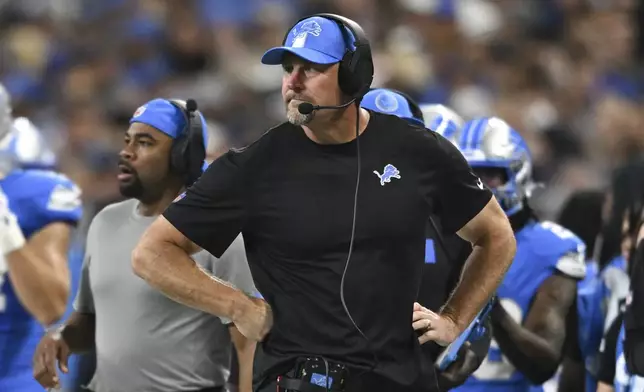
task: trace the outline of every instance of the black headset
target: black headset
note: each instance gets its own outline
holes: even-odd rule
[[[184,117],[185,123],[184,127],[174,140],[171,150],[170,161],[170,170],[181,176],[185,186],[191,186],[201,175],[206,153],[206,148],[203,134],[202,119],[201,113],[198,111],[196,102],[191,99],[184,101],[173,99],[167,100],[174,106],[180,110]]]
[[[321,17],[336,22],[339,26],[344,39],[346,50],[341,61],[339,63],[339,70],[338,81],[340,89],[346,94],[354,98],[360,99],[368,92],[373,80],[374,68],[370,44],[361,26],[354,21],[345,17],[339,15],[327,13],[320,13],[301,18],[288,30],[283,39],[282,45],[285,46],[289,36],[295,26],[302,21],[314,17]],[[353,34],[355,49],[351,49],[351,40],[348,30]]]

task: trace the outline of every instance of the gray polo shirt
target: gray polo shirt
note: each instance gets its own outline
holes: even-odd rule
[[[96,371],[89,387],[96,392],[122,392],[127,391],[172,392],[224,385],[229,375],[231,343],[227,321],[180,304],[170,299],[134,274],[131,264],[131,254],[142,234],[155,218],[141,216],[137,211],[138,200],[130,200],[108,206],[95,217],[88,232],[87,247],[79,290],[74,304],[76,311],[96,314],[96,348],[97,362]],[[196,262],[215,276],[231,283],[247,293],[256,293],[246,258],[243,241],[240,235],[219,259],[202,250],[193,256]]]

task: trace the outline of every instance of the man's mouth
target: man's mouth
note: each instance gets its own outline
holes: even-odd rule
[[[304,102],[308,102],[307,100],[303,98],[293,97],[288,100],[289,105],[292,102],[294,102],[298,104]]]
[[[128,181],[133,178],[134,172],[134,171],[126,165],[121,164],[117,167],[119,168],[119,173],[117,176],[118,181]]]

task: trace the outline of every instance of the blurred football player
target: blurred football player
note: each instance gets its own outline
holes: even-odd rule
[[[627,304],[632,306],[632,295],[629,299],[628,290],[630,285],[629,266],[637,253],[637,239],[640,235],[640,231],[642,215],[642,205],[638,203],[629,205],[624,213],[621,236],[621,255],[613,259],[600,273],[605,290],[604,298],[606,302],[606,331],[600,347],[598,381],[597,392],[632,392],[644,390],[644,378],[631,373],[626,363],[624,314]],[[626,287],[626,295],[623,294]]]
[[[54,170],[57,163],[55,154],[48,146],[41,133],[29,119],[24,117],[19,117],[14,119],[12,124],[11,131],[6,142],[7,144],[6,150],[15,160],[18,166],[24,169],[31,169]]]
[[[564,345],[566,318],[575,301],[578,281],[584,278],[586,270],[584,257],[586,246],[576,235],[556,223],[538,220],[528,203],[534,184],[532,177],[532,164],[530,152],[523,138],[503,120],[493,117],[476,119],[465,124],[458,142],[459,148],[475,172],[494,193],[509,218],[515,232],[517,244],[517,252],[513,263],[497,292],[499,299],[491,311],[493,340],[487,357],[475,373],[461,386],[455,389],[462,392],[485,391],[515,392],[530,391],[532,385],[541,385],[555,374],[560,364]]]
[[[425,103],[418,106],[423,116],[426,127],[440,134],[457,145],[462,130],[465,124],[465,120],[452,109],[441,104],[433,104]]]
[[[20,157],[15,155],[19,131],[12,127],[10,100],[6,90],[0,86],[0,129],[0,186],[2,193],[0,204],[0,294],[0,391],[43,391],[32,375],[32,357],[44,329],[54,325],[63,315],[66,309],[70,288],[70,281],[67,259],[71,231],[81,217],[82,211],[79,188],[64,175],[48,170],[24,169],[20,167]],[[43,161],[39,156],[31,154],[32,162]]]
[[[586,261],[587,271],[585,279],[579,282],[576,303],[576,312],[570,312],[567,329],[567,346],[557,390],[575,392],[596,392],[600,362],[599,351],[602,336],[610,324],[607,320],[614,318],[614,314],[608,318],[607,312],[608,306],[614,296],[610,286],[624,285],[625,290],[629,285],[619,278],[624,275],[623,268],[624,260],[621,256],[614,260],[600,272],[597,260],[599,246],[602,242],[602,228],[606,221],[606,212],[612,199],[597,191],[581,191],[572,196],[563,208],[558,222],[580,236],[587,245]],[[615,267],[618,271],[614,272]]]

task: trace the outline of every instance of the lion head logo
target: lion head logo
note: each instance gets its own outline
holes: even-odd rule
[[[306,39],[307,35],[319,36],[322,31],[322,29],[318,22],[311,20],[303,22],[300,26],[293,29],[294,38],[292,46],[296,47],[299,46],[303,46]]]
[[[383,91],[376,96],[375,100],[375,104],[377,108],[383,112],[388,113],[393,113],[398,109],[399,105],[395,95],[387,91]]]

